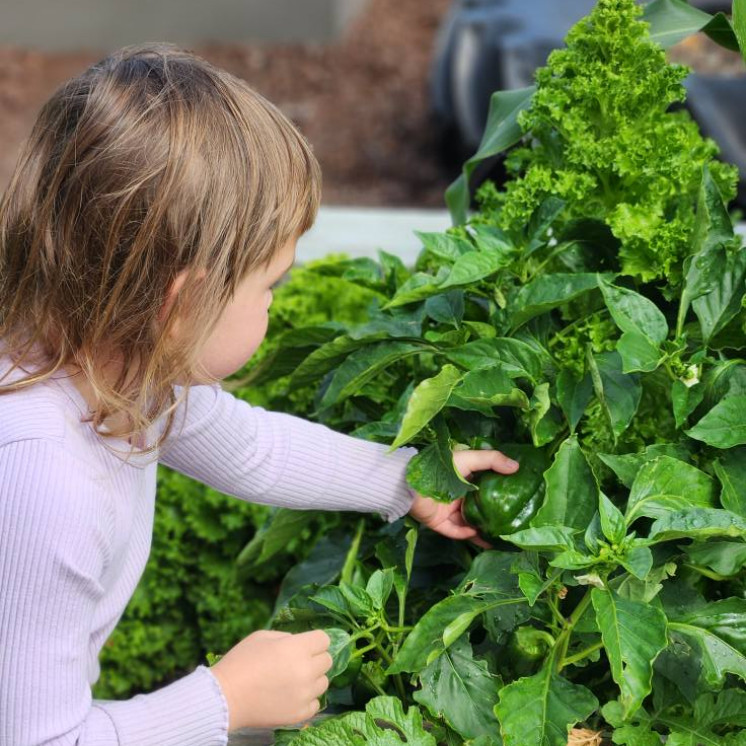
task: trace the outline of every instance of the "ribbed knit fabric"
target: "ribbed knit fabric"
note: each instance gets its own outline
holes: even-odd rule
[[[204,665],[165,688],[124,701],[92,701],[91,687],[99,677],[98,655],[131,598],[148,560],[153,526],[157,461],[138,453],[128,460],[107,448],[89,425],[79,422],[86,405],[81,395],[62,373],[50,380],[0,397],[0,746],[213,746],[227,744],[228,710],[216,679]],[[386,447],[337,434],[325,427],[251,406],[215,386],[194,386],[178,413],[176,430],[159,456],[160,462],[244,500],[287,507],[378,512],[391,522],[408,512],[413,499],[403,476],[414,449],[401,449],[389,455]],[[0,380],[8,372],[7,358],[0,357]],[[15,371],[3,383],[19,376]],[[115,443],[124,452],[125,442]]]

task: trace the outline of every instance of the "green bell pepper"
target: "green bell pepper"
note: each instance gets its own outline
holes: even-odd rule
[[[466,494],[462,503],[462,515],[467,522],[479,529],[483,538],[490,542],[499,541],[499,536],[511,534],[526,528],[543,503],[545,491],[544,472],[549,466],[549,460],[545,451],[531,446],[514,444],[498,446],[499,450],[520,463],[519,471],[511,475],[504,475],[491,471],[483,473],[479,480],[477,490]]]

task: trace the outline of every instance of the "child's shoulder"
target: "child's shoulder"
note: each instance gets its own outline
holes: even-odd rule
[[[42,439],[60,442],[64,440],[69,413],[59,390],[55,386],[53,381],[34,384],[24,389],[0,393],[0,447],[16,441],[35,439]],[[2,385],[21,377],[12,373],[2,381]],[[0,357],[0,379],[7,370]]]

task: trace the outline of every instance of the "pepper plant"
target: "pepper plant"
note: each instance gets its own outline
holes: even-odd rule
[[[442,501],[464,498],[463,512],[493,545],[487,550],[433,540],[440,556],[419,561],[421,545],[408,519],[382,529],[363,522],[353,536],[329,534],[286,579],[273,618],[285,629],[328,628],[345,690],[360,678],[374,694],[365,711],[352,712],[301,732],[282,732],[281,741],[295,744],[465,744],[519,746],[563,746],[577,723],[596,729],[616,744],[681,746],[746,744],[746,313],[746,251],[727,210],[738,177],[683,109],[685,68],[667,63],[663,47],[701,29],[731,48],[744,36],[744,3],[737,4],[733,27],[723,14],[712,17],[678,0],[656,0],[643,10],[632,0],[600,0],[537,74],[535,89],[495,95],[482,147],[447,194],[456,225],[443,233],[419,234],[424,247],[412,272],[393,256],[351,261],[335,270],[382,296],[363,325],[295,333],[286,350],[313,346],[292,375],[294,385],[318,384],[314,417],[346,432],[392,445],[418,445],[406,476],[414,490]],[[518,473],[480,485],[462,478],[453,467],[453,449],[497,447],[522,463]],[[468,179],[478,162],[516,144],[507,156],[508,183],[479,188],[476,213],[468,215]]]

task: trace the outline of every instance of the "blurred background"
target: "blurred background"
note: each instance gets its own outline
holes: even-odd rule
[[[22,141],[27,134],[41,104],[59,84],[122,45],[161,39],[181,44],[239,76],[279,106],[309,138],[323,167],[325,206],[444,208],[443,192],[478,145],[493,90],[531,85],[534,68],[543,64],[550,49],[560,45],[568,27],[592,8],[593,0],[234,0],[4,0],[0,4],[0,191],[5,187]],[[670,56],[694,68],[690,107],[706,133],[719,141],[727,159],[746,170],[744,127],[734,120],[734,111],[718,112],[718,106],[743,106],[746,95],[734,95],[733,80],[745,74],[741,59],[699,35],[675,47]],[[722,0],[692,0],[706,11],[729,10],[730,3]],[[490,175],[499,178],[499,163]]]

